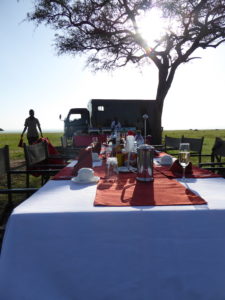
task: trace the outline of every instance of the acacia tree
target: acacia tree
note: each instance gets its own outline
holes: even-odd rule
[[[152,61],[158,70],[158,84],[156,96],[156,109],[153,119],[155,131],[153,135],[155,144],[161,142],[161,119],[164,101],[173,81],[176,70],[182,64],[194,59],[193,53],[199,48],[205,49],[209,47],[216,47],[225,41],[225,0],[79,0],[35,0],[34,10],[28,14],[28,19],[38,24],[43,23],[49,25],[56,31],[55,38],[56,45],[60,54],[66,53],[75,54],[88,54],[87,65],[96,70],[110,70],[125,66],[130,63],[141,65]],[[144,15],[155,8],[162,13],[162,17],[168,21],[168,27],[163,34],[150,45],[141,35],[139,24]]]

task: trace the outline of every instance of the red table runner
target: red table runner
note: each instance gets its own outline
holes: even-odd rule
[[[51,179],[56,180],[70,180],[72,177],[76,176],[74,174],[74,168],[76,167],[66,167],[62,169]],[[95,176],[104,177],[105,175],[105,167],[103,166],[101,167],[94,167]]]
[[[186,178],[207,178],[222,177],[217,174],[205,169],[196,167],[192,165],[192,172],[186,172],[185,175]],[[179,172],[170,170],[171,167],[169,166],[156,166],[155,168],[156,170],[164,175],[169,178],[181,178],[182,176],[182,172]]]
[[[93,134],[95,135],[75,135],[73,138],[73,142],[74,146],[79,147],[85,147],[89,146],[92,142],[92,138],[94,137],[98,137],[98,139],[101,143],[106,142],[107,136],[106,134],[97,134],[99,135]]]
[[[173,179],[175,176],[169,169],[169,167],[158,167],[154,168],[154,182],[142,182],[136,181],[136,174],[132,173],[119,173],[117,181],[108,181],[104,178],[105,174],[105,165],[101,167],[94,167],[95,174],[101,178],[98,184],[94,204],[96,206],[142,206],[185,205],[198,205],[208,203],[203,199],[196,195],[191,190],[187,189],[180,183]],[[75,175],[73,175],[74,167],[66,167],[59,172],[53,179],[58,180],[62,180],[69,179]],[[196,177],[197,175],[201,178],[210,177],[214,177],[211,172],[193,167],[193,174],[188,174],[192,177]]]
[[[62,169],[51,179],[56,180],[69,180],[73,177],[75,176],[72,174],[74,169],[74,167],[66,167]]]
[[[185,205],[195,205],[206,204],[207,202],[200,197],[196,195],[177,181],[166,177],[160,173],[154,172],[154,182],[142,182],[136,181],[136,175],[132,173],[123,174],[119,174],[117,182],[108,182],[104,179],[101,179],[97,187],[96,196],[94,203],[95,206],[142,206]]]

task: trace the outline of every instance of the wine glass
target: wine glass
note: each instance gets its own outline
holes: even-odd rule
[[[185,170],[188,165],[190,161],[190,144],[188,143],[181,143],[179,147],[179,162],[182,167],[183,171],[182,174],[182,178],[185,182]]]

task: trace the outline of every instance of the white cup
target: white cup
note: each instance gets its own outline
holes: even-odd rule
[[[92,180],[94,176],[94,172],[93,169],[89,168],[81,168],[78,172],[78,179],[81,181],[90,181]]]

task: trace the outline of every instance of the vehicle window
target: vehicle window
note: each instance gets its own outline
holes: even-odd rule
[[[98,111],[104,111],[104,106],[99,106],[97,107]]]
[[[69,117],[69,121],[71,122],[76,120],[80,120],[82,116],[80,115],[82,114],[71,114]]]

